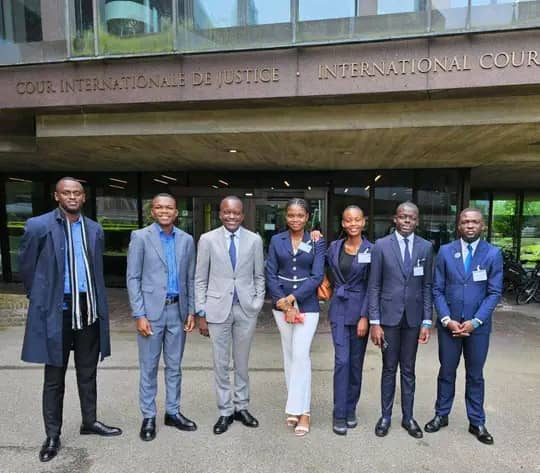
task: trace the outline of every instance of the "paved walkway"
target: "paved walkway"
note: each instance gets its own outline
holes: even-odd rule
[[[11,327],[0,330],[0,398],[4,406],[0,411],[0,473],[56,472],[61,473],[168,473],[231,472],[240,473],[425,472],[540,472],[540,457],[538,453],[540,398],[540,319],[537,306],[528,306],[528,316],[503,306],[498,312],[486,371],[488,427],[495,437],[495,446],[484,446],[468,433],[463,400],[463,372],[459,377],[455,406],[449,427],[436,434],[426,434],[422,440],[411,439],[400,426],[399,390],[397,394],[393,426],[387,438],[374,437],[373,430],[379,414],[380,353],[370,344],[365,362],[363,390],[358,412],[360,425],[345,437],[337,437],[331,430],[333,348],[324,322],[313,343],[312,432],[304,439],[297,439],[284,425],[285,394],[279,336],[267,311],[262,315],[251,358],[252,412],[260,419],[260,429],[249,429],[236,422],[222,437],[213,435],[211,429],[218,415],[215,406],[210,341],[196,334],[189,335],[184,358],[182,411],[200,425],[196,433],[180,432],[163,425],[162,418],[158,418],[158,435],[155,441],[145,444],[138,439],[140,416],[137,403],[138,367],[135,337],[123,290],[111,290],[113,356],[100,365],[98,378],[99,418],[124,429],[123,437],[108,439],[78,435],[80,416],[73,368],[68,370],[62,449],[58,458],[48,464],[41,464],[36,455],[44,438],[41,415],[42,367],[19,362],[23,327]],[[435,339],[419,350],[415,416],[422,425],[430,418],[436,392],[437,346]],[[158,408],[163,412],[163,392],[161,376]]]

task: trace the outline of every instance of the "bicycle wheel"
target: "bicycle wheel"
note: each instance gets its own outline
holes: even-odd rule
[[[538,291],[538,289],[540,282],[539,280],[533,279],[517,290],[516,298],[516,302],[518,305],[525,304],[529,303]]]

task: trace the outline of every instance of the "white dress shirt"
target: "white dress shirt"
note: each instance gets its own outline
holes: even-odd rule
[[[404,239],[405,237],[401,235],[398,231],[395,231],[395,235],[397,239],[400,249],[402,260],[403,261],[404,261],[405,249],[405,244]],[[414,233],[412,233],[407,237],[408,241],[408,245],[409,253],[411,257],[411,261],[412,261],[412,257],[414,240]]]

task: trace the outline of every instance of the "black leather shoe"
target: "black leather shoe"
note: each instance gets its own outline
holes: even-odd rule
[[[218,435],[223,433],[227,431],[230,424],[232,424],[234,420],[234,415],[229,415],[231,416],[220,416],[215,424],[213,428],[213,432]]]
[[[47,437],[40,450],[39,454],[39,458],[41,462],[47,462],[53,459],[57,455],[60,448],[61,443],[59,437]]]
[[[381,417],[377,423],[375,429],[375,435],[379,437],[383,437],[387,435],[390,427],[391,423],[390,419],[388,419]]]
[[[477,439],[481,442],[485,444],[490,445],[494,443],[494,440],[492,436],[488,431],[484,425],[475,426],[471,424],[469,426],[469,432],[477,437]]]
[[[338,419],[334,418],[333,421],[333,432],[338,435],[346,435],[347,433],[347,423],[346,419]]]
[[[438,431],[441,429],[440,428],[448,426],[448,416],[443,416],[435,415],[435,417],[425,424],[424,430],[429,433],[433,433]]]
[[[103,436],[118,436],[122,434],[122,430],[120,428],[108,426],[98,421],[96,421],[91,424],[82,424],[80,428],[80,435],[91,435],[93,434]]]
[[[140,436],[141,440],[146,441],[151,441],[155,439],[156,435],[156,428],[155,417],[150,418],[145,418],[142,423],[140,431]]]
[[[244,426],[255,428],[259,426],[259,423],[257,419],[251,415],[247,409],[243,409],[243,410],[236,411],[234,414],[234,420],[240,421]]]
[[[165,414],[164,422],[166,426],[173,426],[180,430],[187,431],[193,431],[197,430],[197,425],[192,421],[184,416],[179,412],[175,415]]]
[[[346,424],[348,428],[353,428],[357,427],[358,423],[357,418],[355,413],[351,413],[347,415]]]
[[[423,437],[423,433],[420,427],[417,422],[413,419],[411,418],[410,420],[406,421],[402,421],[401,427],[402,426],[406,431],[407,429],[408,434],[413,437],[419,439]]]

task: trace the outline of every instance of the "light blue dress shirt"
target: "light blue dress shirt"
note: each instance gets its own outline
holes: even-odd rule
[[[83,293],[87,292],[87,284],[83,253],[82,230],[82,218],[80,215],[77,221],[70,223],[75,256],[75,264],[78,281],[78,292]],[[64,287],[64,294],[71,294],[71,286],[69,270],[68,251],[67,237],[66,236],[65,249],[65,264]]]
[[[164,254],[167,267],[167,296],[175,296],[179,295],[178,269],[176,259],[176,247],[175,240],[176,230],[175,226],[170,234],[163,231],[161,227],[156,222],[156,224],[160,237]]]

